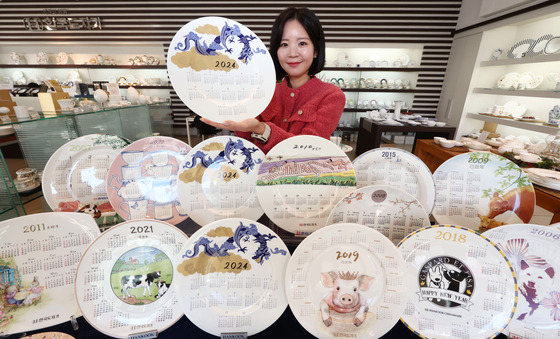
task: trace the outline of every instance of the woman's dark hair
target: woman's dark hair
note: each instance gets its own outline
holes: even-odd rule
[[[273,25],[271,34],[270,47],[271,54],[275,67],[277,80],[281,80],[287,74],[278,61],[277,52],[281,44],[284,28],[287,21],[295,19],[303,26],[310,38],[314,46],[314,50],[318,55],[313,60],[308,73],[310,75],[314,75],[322,71],[325,63],[325,39],[323,30],[320,21],[312,11],[307,8],[299,8],[291,7],[284,10],[276,19]]]

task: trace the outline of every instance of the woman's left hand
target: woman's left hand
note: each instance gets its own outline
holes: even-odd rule
[[[265,128],[263,123],[254,118],[246,119],[242,121],[234,121],[228,120],[221,123],[211,121],[205,118],[201,118],[200,120],[205,123],[209,125],[213,126],[219,129],[224,129],[233,131],[244,132],[253,132],[263,134]]]

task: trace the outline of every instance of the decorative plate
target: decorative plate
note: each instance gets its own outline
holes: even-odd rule
[[[209,333],[218,336],[222,334],[234,332],[243,332],[250,336],[260,332],[275,322],[282,314],[287,306],[284,284],[286,268],[291,255],[282,240],[267,227],[251,220],[239,218],[218,220],[196,231],[182,248],[176,264],[176,275],[178,284],[176,290],[178,302],[182,307],[185,314],[196,326]]]
[[[177,301],[175,290],[177,286],[174,262],[179,250],[186,242],[188,238],[182,231],[166,222],[145,219],[124,222],[105,231],[87,248],[81,259],[76,272],[75,292],[79,307],[86,321],[99,331],[107,335],[119,338],[126,338],[131,335],[149,331],[163,331],[175,323],[183,314]]]
[[[413,154],[404,150],[396,148],[378,148],[365,152],[353,161],[353,165],[356,172],[356,181],[359,188],[369,185],[388,185],[401,188],[418,199],[428,214],[432,212],[435,202],[436,193],[434,180],[431,172],[423,161]]]
[[[179,200],[183,208],[192,219],[201,226],[220,219],[239,217],[257,220],[262,216],[263,211],[259,204],[256,191],[256,185],[258,166],[263,160],[265,155],[258,147],[249,141],[235,136],[218,136],[203,141],[190,150],[179,167],[177,186]]]
[[[517,308],[513,317],[506,330],[511,338],[560,338],[560,286],[558,282],[558,275],[560,271],[560,259],[558,255],[558,241],[560,241],[560,230],[546,226],[521,224],[493,228],[482,234],[495,243],[504,252],[511,263],[516,274],[520,294]]]
[[[265,160],[258,169],[257,193],[259,201],[266,215],[277,225],[287,231],[299,235],[307,235],[324,226],[330,213],[336,204],[345,196],[356,188],[356,182],[355,173],[351,162],[343,150],[329,140],[315,136],[303,135],[289,138],[279,143],[268,152]]]
[[[110,203],[121,217],[126,220],[147,218],[167,221],[172,224],[177,224],[187,218],[187,212],[180,204],[177,192],[177,177],[179,166],[183,161],[187,153],[192,148],[187,144],[175,138],[157,136],[152,136],[134,142],[126,147],[115,157],[108,171],[106,186]]]
[[[178,31],[171,42],[167,58],[167,67],[171,84],[183,102],[194,112],[213,121],[222,122],[228,120],[239,121],[257,116],[268,106],[275,89],[275,71],[272,59],[265,44],[249,29],[236,21],[220,17],[204,17],[189,22]]]
[[[548,43],[548,41],[554,37],[552,34],[545,34],[540,37],[536,40],[534,42],[529,48],[526,54],[529,57],[534,57],[543,54],[545,48]]]
[[[521,74],[514,72],[510,72],[512,73],[508,73],[500,78],[497,83],[497,87],[503,89],[510,89],[517,81],[520,75]]]
[[[286,293],[291,310],[297,320],[308,332],[319,338],[332,337],[345,337],[378,338],[390,330],[398,321],[404,310],[410,289],[410,281],[406,264],[395,246],[382,234],[370,228],[356,224],[346,223],[332,225],[318,230],[303,240],[295,250],[286,270]]]
[[[81,315],[74,294],[74,274],[81,256],[88,246],[101,233],[92,217],[84,214],[47,212],[14,218],[0,223],[0,254],[0,268],[2,272],[2,288],[0,292],[3,301],[0,307],[0,329],[4,335],[31,331],[56,325]]]
[[[414,281],[402,320],[411,330],[422,337],[437,338],[491,338],[497,336],[510,321],[517,306],[518,291],[515,274],[505,254],[489,240],[472,230],[457,226],[443,225],[436,225],[415,232],[405,238],[398,246]]]
[[[547,43],[544,49],[544,53],[547,54],[553,54],[557,53],[560,49],[560,36],[556,36],[556,37],[551,38]]]
[[[335,206],[327,220],[326,225],[338,223],[354,223],[364,225],[374,229],[383,234],[396,245],[407,235],[420,228],[426,227],[430,225],[430,220],[428,215],[418,200],[413,196],[401,189],[395,187],[380,185],[371,185],[356,190],[352,192],[345,197]]]
[[[528,223],[533,215],[536,200],[533,186],[529,178],[519,166],[504,157],[488,152],[469,152],[452,157],[438,167],[434,174],[437,192],[436,203],[433,214],[437,222],[441,224],[452,224],[461,225],[471,229],[483,231],[498,226],[506,224]]]
[[[530,47],[535,43],[535,39],[525,39],[521,41],[520,41],[512,46],[510,50],[507,53],[507,57],[510,58],[520,58],[524,57],[529,50]]]
[[[45,166],[42,181],[42,188],[45,199],[51,209],[56,212],[78,212],[90,214],[94,217],[99,225],[112,224],[122,221],[110,204],[106,188],[106,178],[110,166],[121,150],[131,142],[127,139],[113,135],[91,134],[71,140],[59,148],[50,158]]]
[[[536,75],[532,72],[527,72],[520,74],[518,79],[516,80],[512,86],[516,89],[520,83],[525,84],[527,90],[528,89],[533,89],[539,86],[542,82],[544,78],[542,75]]]

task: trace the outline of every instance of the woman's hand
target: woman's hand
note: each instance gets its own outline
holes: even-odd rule
[[[259,134],[264,133],[265,129],[264,123],[257,120],[258,119],[252,118],[246,119],[242,121],[234,121],[228,120],[221,123],[211,121],[205,118],[201,118],[200,120],[205,123],[220,129],[224,129],[233,131],[244,132],[253,132]]]

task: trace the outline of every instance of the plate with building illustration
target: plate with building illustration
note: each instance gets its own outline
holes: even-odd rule
[[[268,106],[275,89],[275,71],[273,62],[266,46],[256,34],[240,23],[230,19],[221,17],[202,17],[185,24],[175,35],[170,44],[167,59],[167,68],[171,83],[181,100],[193,111],[199,115],[213,121],[222,122],[226,120],[234,120],[239,121],[257,116]]]
[[[280,317],[287,306],[284,284],[285,271],[290,257],[288,249],[282,240],[269,228],[252,220],[240,218],[230,218],[216,221],[206,225],[194,233],[182,248],[176,263],[177,288],[176,293],[178,301],[188,319],[201,329],[213,335],[219,336],[226,333],[239,332],[252,336],[266,329]]]

